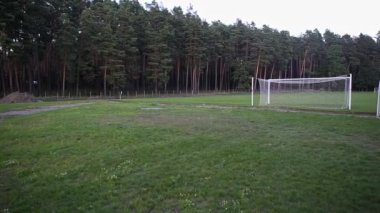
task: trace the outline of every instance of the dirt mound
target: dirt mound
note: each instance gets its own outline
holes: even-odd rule
[[[28,93],[27,93],[14,92],[6,96],[0,100],[0,103],[13,103],[30,102],[36,102],[39,100],[32,95]]]

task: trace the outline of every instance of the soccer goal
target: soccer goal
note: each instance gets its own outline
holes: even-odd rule
[[[379,118],[380,118],[380,80],[378,85],[377,92],[377,108],[376,117]]]
[[[303,78],[281,79],[259,79],[260,91],[260,106],[276,106],[280,107],[313,108],[338,109],[346,109],[351,110],[352,74],[348,76],[344,76],[320,78]]]

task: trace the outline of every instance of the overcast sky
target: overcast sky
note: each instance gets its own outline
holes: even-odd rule
[[[303,33],[308,29],[312,30],[316,28],[323,34],[325,29],[329,29],[335,33],[342,35],[349,34],[353,36],[357,36],[361,33],[375,37],[380,28],[380,0],[288,0],[156,0],[157,2],[170,10],[175,6],[181,6],[185,13],[190,4],[193,5],[194,10],[197,11],[198,15],[209,22],[219,20],[226,24],[234,24],[237,18],[245,22],[255,22],[256,26],[260,27],[265,24],[276,29],[289,31],[291,35],[298,36]],[[145,5],[145,3],[152,1],[139,0],[141,4]]]

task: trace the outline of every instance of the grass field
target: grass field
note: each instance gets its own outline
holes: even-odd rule
[[[133,102],[156,103],[184,104],[196,105],[203,104],[209,104],[229,106],[250,107],[251,105],[251,94],[241,94],[239,95],[229,95],[207,96],[183,97],[170,98],[158,98],[136,99],[131,99],[127,101]],[[377,95],[372,92],[352,92],[352,112],[357,113],[363,113],[374,114],[376,113]],[[254,94],[254,105],[256,108],[259,104],[259,94]]]
[[[302,108],[319,109],[330,110],[347,111],[348,105],[345,100],[344,93],[340,92],[317,92],[313,93],[275,93],[270,95],[270,106],[274,107],[279,106],[284,106],[296,108]],[[377,98],[375,93],[361,92],[354,92],[352,95],[352,108],[353,112],[361,112],[374,113],[376,110],[376,98]],[[264,96],[261,98],[263,103],[267,104],[267,96]]]
[[[254,110],[245,106],[250,104],[249,95],[229,96],[141,99],[117,101],[97,101],[87,105],[25,116],[6,118],[0,121],[0,211],[21,212],[68,212],[77,211],[168,212],[271,211],[319,212],[380,212],[380,120],[372,117],[363,117],[306,113],[278,112],[266,110]],[[368,103],[376,102],[370,93],[357,94],[353,95],[353,111],[374,113],[375,107]],[[27,104],[15,107],[11,105],[0,105],[0,109],[6,110],[35,107]]]

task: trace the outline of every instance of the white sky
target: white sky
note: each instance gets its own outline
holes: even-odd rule
[[[316,28],[323,34],[325,29],[329,29],[333,32],[342,35],[347,33],[353,36],[357,36],[361,33],[374,37],[380,29],[380,0],[298,0],[155,0],[160,4],[170,10],[175,6],[181,6],[185,14],[190,4],[193,5],[194,10],[197,11],[198,15],[209,22],[219,20],[226,24],[234,24],[237,18],[245,22],[255,22],[256,26],[260,27],[265,24],[276,29],[289,31],[291,35],[298,36],[308,30],[312,30]],[[151,2],[151,0],[139,0],[144,7],[146,2]]]

